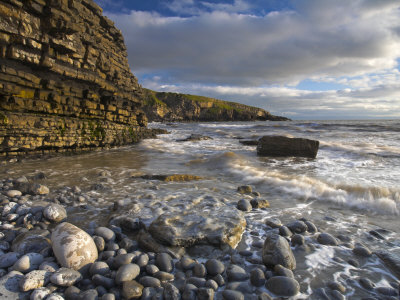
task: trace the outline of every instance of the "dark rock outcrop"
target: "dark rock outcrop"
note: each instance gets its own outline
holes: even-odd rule
[[[163,92],[155,92],[144,88],[144,109],[150,121],[165,121],[169,122],[174,121],[254,121],[258,120],[285,121],[290,119],[273,115],[263,109],[233,102],[224,101],[212,98],[186,94]]]
[[[264,136],[259,140],[257,148],[257,154],[261,156],[289,157],[287,156],[302,157],[315,158],[317,154],[319,146],[319,141],[306,139],[302,138],[290,138],[283,136]]]
[[[146,128],[147,118],[141,109],[142,89],[130,71],[127,58],[127,53],[122,34],[107,17],[102,15],[102,10],[93,0],[60,0],[52,1],[36,0],[26,1],[16,0],[10,1],[0,0],[0,154],[18,154],[32,151],[78,149],[119,145],[135,142],[151,132]]]

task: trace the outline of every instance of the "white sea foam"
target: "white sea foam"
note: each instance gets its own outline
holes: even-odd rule
[[[343,207],[358,209],[367,211],[372,213],[398,215],[400,208],[400,190],[396,190],[391,188],[375,186],[362,186],[357,184],[337,185],[323,181],[306,175],[290,174],[253,165],[250,160],[240,155],[230,152],[225,152],[210,159],[199,161],[209,167],[220,168],[239,178],[244,182],[261,186],[267,185],[269,192],[274,192],[278,194],[286,193],[285,194],[294,196],[304,201],[310,200],[314,200],[322,202],[328,202]]]

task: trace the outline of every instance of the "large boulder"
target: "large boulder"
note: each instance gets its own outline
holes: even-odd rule
[[[84,231],[72,224],[66,222],[58,225],[53,232],[51,236],[51,239],[53,251],[60,265],[66,268],[70,268],[76,270],[80,270],[89,264],[94,262],[98,257],[98,252],[95,244],[91,236]]]
[[[207,244],[217,246],[222,248],[225,246],[236,247],[241,238],[243,232],[246,226],[246,221],[241,212],[235,210],[228,206],[224,206],[211,209],[198,209],[185,211],[180,214],[173,212],[167,212],[161,215],[151,223],[149,230],[150,234],[158,241],[168,246],[188,247],[200,244]]]
[[[257,154],[261,156],[289,157],[288,156],[301,157],[316,158],[319,146],[319,141],[306,139],[302,138],[290,138],[283,136],[265,136],[260,139],[259,140],[257,148]]]
[[[268,266],[272,266],[281,265],[288,269],[292,270],[296,268],[296,261],[292,251],[288,242],[285,238],[279,235],[274,233],[269,233],[264,243],[262,254],[263,263]]]

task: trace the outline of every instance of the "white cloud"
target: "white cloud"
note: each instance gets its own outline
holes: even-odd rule
[[[153,84],[147,81],[141,82],[147,87],[161,88],[208,95],[260,106],[278,112],[300,115],[312,111],[326,112],[336,109],[344,113],[357,115],[357,112],[366,116],[380,116],[383,111],[400,116],[399,102],[400,94],[396,91],[400,77],[397,67],[400,54],[400,1],[382,0],[295,0],[291,1],[292,9],[272,12],[262,15],[244,13],[251,8],[250,1],[236,0],[230,5],[203,1],[201,9],[193,0],[174,0],[169,4],[169,9],[193,15],[188,17],[166,17],[155,13],[133,11],[129,14],[109,15],[123,31],[128,48],[130,64],[135,74],[159,76]],[[299,82],[306,79],[316,82],[339,84],[350,89],[322,92],[306,91],[294,88]]]

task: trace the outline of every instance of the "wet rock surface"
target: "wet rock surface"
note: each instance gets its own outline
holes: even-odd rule
[[[360,241],[350,237],[319,232],[313,221],[302,218],[281,220],[269,214],[269,208],[255,208],[243,215],[236,207],[236,201],[228,204],[211,197],[201,197],[186,207],[185,213],[177,214],[177,210],[165,210],[160,216],[167,216],[176,223],[168,221],[169,238],[185,237],[179,251],[173,251],[173,247],[164,241],[152,237],[150,229],[160,217],[155,215],[148,219],[146,206],[131,206],[130,214],[118,222],[104,223],[100,226],[91,225],[83,229],[68,222],[58,223],[56,219],[51,220],[42,213],[54,201],[62,198],[62,193],[57,192],[55,196],[39,195],[29,197],[38,197],[34,202],[20,201],[26,194],[8,196],[7,189],[1,190],[7,181],[3,180],[0,184],[1,209],[0,262],[0,279],[7,289],[0,288],[0,292],[12,298],[51,299],[130,299],[271,299],[275,297],[309,297],[313,299],[344,299],[354,292],[354,285],[358,288],[358,292],[378,299],[384,297],[398,297],[399,282],[393,277],[388,283],[372,278],[358,278],[355,285],[345,278],[323,282],[321,289],[313,288],[311,296],[301,281],[307,263],[316,268],[330,260],[348,267],[356,265],[361,269],[367,264],[377,264],[376,260],[384,261],[396,277],[398,257],[391,252],[374,252],[370,247],[367,239]],[[87,243],[91,244],[69,256],[87,267],[65,268],[53,250],[58,247],[65,251],[72,244]],[[233,248],[221,238],[241,221],[247,219]],[[145,249],[139,241],[139,232],[145,232],[161,250],[156,253]],[[16,223],[9,216],[18,213],[22,216],[39,213],[36,219]],[[79,196],[88,196],[77,189],[64,189],[71,192],[70,196],[80,203]],[[231,194],[260,200],[260,195],[239,195],[234,187]],[[69,219],[71,207],[60,202],[56,203],[65,209]],[[257,224],[250,218],[251,214],[262,217]],[[93,248],[93,257],[87,260],[86,251]],[[53,237],[66,233],[59,244]],[[197,224],[200,219],[200,231],[192,230]],[[321,230],[330,228],[317,224]],[[352,244],[352,248],[345,247],[344,243]],[[118,209],[125,210],[126,206],[121,205]],[[238,216],[234,223],[232,216]],[[195,238],[189,235],[196,232]]]

